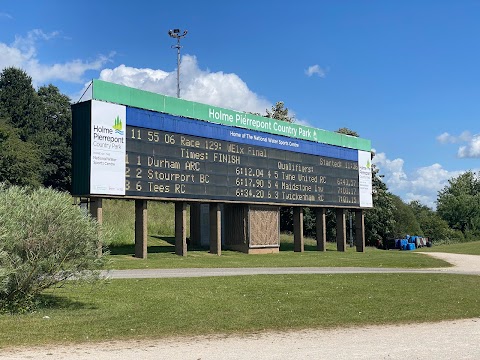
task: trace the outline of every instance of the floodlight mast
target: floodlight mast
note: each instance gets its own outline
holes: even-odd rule
[[[177,50],[177,98],[180,98],[180,48],[181,50],[180,39],[184,37],[185,37],[188,31],[184,29],[183,34],[180,29],[174,29],[168,31],[168,35],[173,38],[177,39],[177,44],[170,47],[178,49]]]

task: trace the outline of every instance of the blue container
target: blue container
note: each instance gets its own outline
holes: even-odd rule
[[[406,250],[408,242],[408,240],[406,239],[401,239],[400,242],[400,249],[405,250]]]
[[[408,243],[407,246],[406,250],[415,250],[415,243]]]

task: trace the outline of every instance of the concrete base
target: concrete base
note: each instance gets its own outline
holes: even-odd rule
[[[249,248],[248,246],[244,245],[230,245],[228,246],[223,246],[226,247],[224,248],[229,250],[236,251],[248,254],[266,254],[279,253],[279,246],[277,247],[269,247]]]
[[[247,254],[268,254],[279,253],[279,247],[275,247],[273,248],[252,248],[248,249]]]

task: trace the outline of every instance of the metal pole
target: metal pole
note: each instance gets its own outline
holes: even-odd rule
[[[176,45],[177,51],[177,98],[180,98],[180,37],[178,37],[177,40],[177,47]]]
[[[177,98],[180,98],[180,48],[181,50],[180,39],[184,37],[185,37],[188,31],[184,30],[182,34],[180,30],[181,29],[173,29],[168,32],[169,36],[177,39],[177,43],[176,45],[172,45],[172,48],[176,48],[177,50]]]

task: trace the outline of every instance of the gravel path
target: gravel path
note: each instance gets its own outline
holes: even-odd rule
[[[457,274],[480,275],[480,256],[472,255],[441,253],[431,252],[419,253],[432,256],[446,261],[455,266],[451,267],[424,269],[381,268],[349,267],[276,267],[270,268],[266,267],[244,268],[194,268],[172,269],[144,269],[122,270],[112,270],[104,273],[105,276],[113,279],[128,278],[170,278],[193,277],[222,276],[256,275],[265,274],[271,275],[280,274],[332,274],[363,273],[444,273]]]
[[[441,271],[450,270],[451,272],[462,273],[480,274],[480,256],[478,255],[457,254],[436,252],[425,252],[424,254],[446,261],[455,266],[451,268],[447,268],[439,269]]]
[[[55,359],[84,360],[90,359],[101,360],[120,359],[153,360],[163,359],[174,360],[212,360],[257,359],[267,360],[290,359],[433,359],[480,359],[480,318],[431,323],[360,327],[323,330],[309,330],[285,332],[271,332],[251,334],[243,336],[234,335],[135,341],[118,341],[99,343],[91,343],[67,346],[54,346],[31,348],[17,348],[0,351],[0,359],[5,360],[24,360],[28,359],[51,360]],[[422,271],[480,275],[480,256],[439,253],[424,253],[453,263],[453,268],[431,269]],[[226,269],[204,269],[213,271],[208,276],[240,275],[244,269],[238,269],[240,273],[220,273]],[[134,272],[128,276],[153,277],[153,272]],[[362,272],[385,272],[386,269],[372,269],[354,268]],[[129,273],[110,272],[111,277],[124,277]],[[286,273],[306,273],[294,268],[285,268]],[[315,273],[323,273],[324,268],[306,268]],[[340,272],[356,272],[351,268],[342,268]],[[259,268],[260,273],[269,273],[270,269]],[[163,272],[164,277],[173,277],[172,272]],[[330,273],[337,273],[338,268],[330,268]],[[400,269],[395,270],[402,272],[419,272]],[[190,276],[187,271],[183,276]]]
[[[130,359],[141,360],[235,360],[260,359],[264,360],[293,359],[376,359],[404,360],[409,359],[430,359],[441,360],[480,359],[480,318],[436,323],[389,326],[380,326],[327,330],[313,330],[277,333],[263,333],[244,336],[224,336],[185,338],[149,341],[127,341],[27,349],[3,352],[0,357],[3,360],[24,360],[28,359],[49,360],[90,360]]]

